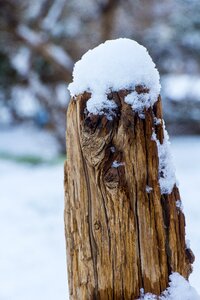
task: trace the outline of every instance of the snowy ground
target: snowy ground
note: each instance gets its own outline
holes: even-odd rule
[[[12,158],[13,157],[40,158],[44,160],[50,160],[56,157],[59,151],[59,147],[55,139],[50,132],[40,130],[30,125],[20,126],[1,129],[0,134],[0,157],[8,157]]]
[[[45,300],[66,299],[67,288],[64,233],[63,214],[63,169],[62,165],[47,166],[41,166],[33,167],[6,161],[0,161],[1,210],[0,213],[0,234],[1,238],[0,259],[0,300]]]
[[[25,163],[18,163],[11,157],[6,159],[0,158],[0,187],[1,193],[0,226],[1,245],[0,250],[0,300],[67,300],[67,283],[64,234],[63,213],[63,163],[51,164],[44,164],[32,165]],[[200,205],[199,201],[200,171],[200,158],[199,154],[200,144],[200,137],[182,137],[172,139],[172,148],[175,159],[175,163],[177,171],[177,176],[180,182],[180,189],[182,196],[187,225],[187,235],[191,242],[191,246],[196,256],[196,262],[194,265],[194,271],[190,278],[191,283],[200,294],[200,286],[199,282],[200,274]],[[13,151],[12,147],[8,145],[9,138],[7,141],[7,146],[3,145],[3,136],[0,132],[0,153],[6,151]],[[39,150],[45,149],[38,141]],[[18,156],[24,152],[18,147]]]
[[[190,277],[191,286],[195,287],[200,295],[200,154],[200,137],[178,137],[171,139],[172,145],[172,151],[176,168],[176,172],[179,183],[179,187],[183,203],[184,211],[186,218],[186,231],[187,237],[190,241],[190,246],[194,253],[196,258],[195,262],[193,266],[194,268],[193,272]]]

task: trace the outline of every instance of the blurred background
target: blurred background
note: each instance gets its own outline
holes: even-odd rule
[[[67,299],[67,283],[63,215],[63,165],[65,150],[65,137],[66,111],[69,100],[67,87],[72,78],[73,65],[89,49],[108,39],[126,37],[134,39],[146,47],[156,64],[161,76],[164,116],[172,142],[172,147],[187,222],[187,233],[191,241],[191,246],[196,255],[196,262],[191,280],[192,285],[200,292],[199,280],[200,276],[200,208],[198,187],[200,183],[200,50],[200,2],[196,0],[134,0],[87,0],[83,1],[73,0],[0,0],[0,191],[1,206],[0,211],[0,233],[2,244],[0,251],[0,300],[15,300],[35,299],[42,300]]]

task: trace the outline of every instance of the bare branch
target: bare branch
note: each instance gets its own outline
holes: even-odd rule
[[[72,59],[64,49],[52,43],[48,42],[47,38],[46,37],[41,35],[40,33],[36,32],[24,25],[20,25],[16,30],[16,33],[18,37],[24,41],[26,45],[27,45],[36,52],[37,52],[43,56],[49,61],[55,65],[63,74],[63,78],[65,81],[71,72],[74,64],[74,63]]]

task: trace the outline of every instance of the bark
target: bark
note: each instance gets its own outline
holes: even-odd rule
[[[172,193],[168,195],[161,195],[158,179],[158,156],[156,143],[152,138],[153,129],[160,142],[163,143],[163,123],[155,125],[155,117],[162,119],[162,110],[160,97],[153,107],[144,112],[145,118],[140,118],[124,100],[129,91],[120,91],[108,95],[108,99],[113,99],[117,104],[118,108],[114,120],[109,120],[103,115],[89,115],[86,109],[86,101],[90,98],[90,94],[85,93],[72,100],[68,108],[67,121],[67,160],[65,166],[65,222],[67,249],[68,275],[70,295],[70,300],[111,299],[137,299],[140,295],[140,289],[159,295],[168,285],[168,276],[173,272],[178,272],[187,279],[191,271],[191,264],[194,258],[190,249],[186,250],[185,237],[185,220],[183,212],[176,205],[176,201],[180,199],[178,188],[174,186]],[[153,188],[151,192],[147,194],[146,185]],[[114,167],[113,162],[119,162],[118,167]],[[142,92],[138,89],[138,93]]]

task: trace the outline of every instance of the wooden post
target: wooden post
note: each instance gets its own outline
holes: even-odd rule
[[[71,300],[112,299],[139,299],[141,287],[147,292],[159,295],[168,287],[168,277],[173,272],[178,272],[187,279],[189,275],[194,258],[191,250],[186,248],[185,237],[185,220],[183,212],[177,204],[180,199],[179,190],[175,184],[171,194],[161,194],[159,179],[163,172],[159,170],[159,163],[158,146],[153,135],[162,146],[164,135],[164,130],[161,101],[160,96],[154,106],[145,111],[142,118],[123,100],[129,91],[123,90],[107,95],[108,99],[115,101],[117,105],[116,113],[112,120],[108,120],[105,115],[93,115],[88,113],[86,109],[86,102],[91,96],[88,92],[71,99],[67,116],[67,159],[65,167],[65,221],[67,248],[68,276]],[[134,88],[139,93],[145,93],[142,87]]]

